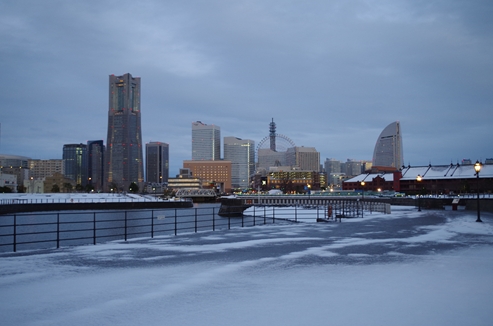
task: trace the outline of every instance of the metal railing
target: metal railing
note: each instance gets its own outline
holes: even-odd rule
[[[235,228],[278,223],[282,221],[299,223],[304,222],[315,222],[319,219],[336,219],[338,214],[347,214],[343,217],[363,217],[363,206],[335,206],[330,208],[326,206],[303,207],[299,206],[254,206],[242,216],[225,218],[217,215],[219,209],[218,205],[209,207],[164,209],[97,211],[74,211],[52,212],[19,213],[0,216],[0,252],[59,248],[65,246],[96,244],[110,241],[143,238],[153,238],[157,236],[224,230]]]
[[[49,204],[72,203],[111,203],[154,202],[165,202],[170,200],[164,200],[160,198],[147,195],[148,196],[136,196],[132,197],[127,195],[125,196],[116,195],[114,196],[109,196],[101,198],[91,197],[86,198],[82,197],[67,198],[55,197],[42,197],[38,198],[34,197],[30,198],[20,198],[4,199],[0,199],[0,205],[32,204]],[[179,198],[172,201],[189,201],[189,199],[183,199]]]
[[[173,235],[230,229],[236,227],[245,227],[266,224],[275,223],[275,218],[268,218],[263,215],[245,216],[234,218],[224,218],[217,215],[219,207],[137,210],[99,211],[90,212],[84,211],[21,213],[0,216],[0,252],[55,248],[63,246],[94,244],[116,240],[125,240],[139,238],[152,238],[163,235]]]
[[[287,206],[281,205],[277,206],[265,205],[253,205],[245,213],[252,212],[254,216],[264,216],[268,218],[280,219],[293,222],[313,222],[321,219],[328,220],[337,220],[341,221],[342,218],[363,218],[366,214],[379,213],[390,214],[390,204],[386,203],[359,201],[333,200],[323,205],[299,205]]]

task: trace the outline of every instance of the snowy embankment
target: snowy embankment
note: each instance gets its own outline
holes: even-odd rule
[[[475,213],[438,211],[418,212],[412,207],[392,207],[392,214],[369,214],[362,218],[347,219],[340,223],[312,223],[269,225],[187,235],[113,242],[94,246],[84,246],[32,253],[0,255],[0,314],[4,325],[308,325],[448,325],[491,325],[493,314],[490,305],[493,289],[493,214],[483,214],[484,223],[475,223]]]
[[[6,203],[82,203],[114,202],[134,202],[157,201],[162,201],[164,200],[150,195],[133,194],[127,193],[125,194],[115,193],[48,193],[44,194],[16,193],[12,194],[0,194],[0,201]]]

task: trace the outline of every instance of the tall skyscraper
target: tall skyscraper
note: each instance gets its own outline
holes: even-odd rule
[[[70,179],[74,181],[77,185],[86,186],[88,181],[87,170],[87,144],[65,144],[63,147],[63,160],[65,176]]]
[[[240,188],[245,189],[249,187],[249,181],[250,177],[255,171],[255,145],[254,141],[246,139],[246,140],[234,137],[224,137],[224,160],[231,161],[231,182],[232,188]]]
[[[161,142],[151,142],[146,144],[146,182],[151,183],[156,183],[160,184],[168,182],[169,174],[169,144]]]
[[[88,184],[93,187],[95,191],[100,191],[104,190],[104,154],[105,150],[103,140],[97,140],[93,141],[88,141],[87,145],[88,163]]]
[[[378,138],[374,149],[373,158],[373,167],[393,167],[398,169],[402,166],[404,161],[403,158],[402,139],[400,125],[399,120],[388,125],[381,133]]]
[[[140,95],[141,82],[139,77],[134,78],[128,73],[121,76],[109,75],[109,97],[108,128],[106,162],[106,183],[108,188],[116,188],[121,191],[128,191],[129,187],[131,183],[142,184],[143,180],[143,157],[141,129],[141,118]]]
[[[220,142],[220,128],[219,126],[203,124],[200,120],[192,123],[192,160],[209,160],[213,161],[221,159],[220,154],[221,145]]]

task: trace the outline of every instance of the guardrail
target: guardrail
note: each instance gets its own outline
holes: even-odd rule
[[[126,241],[130,239],[143,238],[152,238],[156,236],[171,235],[209,231],[226,230],[234,228],[278,223],[282,221],[298,223],[318,221],[322,218],[326,221],[340,219],[337,215],[348,211],[348,207],[333,208],[333,212],[326,206],[303,207],[299,206],[252,206],[244,216],[226,218],[218,216],[219,206],[206,207],[161,209],[86,211],[39,212],[31,213],[17,213],[0,216],[0,252],[59,248],[63,246],[95,244],[116,240]],[[347,215],[341,217],[364,217],[362,207],[358,209],[354,206],[351,216]]]
[[[155,198],[148,196],[134,197],[118,196],[113,197],[95,198],[31,198],[21,199],[23,198],[10,199],[0,199],[0,205],[32,204],[47,204],[70,203],[115,203],[138,202],[169,202],[169,200],[164,200],[159,198]],[[188,199],[176,199],[175,201],[185,201]]]
[[[127,240],[132,238],[147,237],[153,238],[159,235],[175,235],[194,232],[223,230],[238,227],[245,227],[263,224],[275,223],[275,218],[268,219],[265,215],[244,216],[237,218],[222,218],[217,215],[219,207],[207,207],[203,208],[186,208],[176,209],[97,211],[93,212],[81,211],[74,212],[26,213],[20,213],[0,216],[0,252],[56,248],[63,246],[93,244],[116,240]]]

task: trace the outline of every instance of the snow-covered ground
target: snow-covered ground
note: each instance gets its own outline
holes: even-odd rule
[[[341,223],[275,224],[213,232],[145,239],[31,252],[0,254],[0,317],[2,325],[411,325],[491,325],[493,318],[491,303],[493,295],[493,214],[482,214],[483,223],[476,223],[475,212],[459,211],[418,211],[413,207],[393,207],[390,215],[373,213],[362,218],[345,220]]]
[[[152,195],[148,195],[127,193],[123,194],[124,193],[45,193],[40,194],[34,193],[2,193],[0,196],[0,203],[15,203],[19,202],[34,203],[68,203],[73,202],[73,203],[108,202],[121,202],[144,201],[161,201],[163,200]]]

